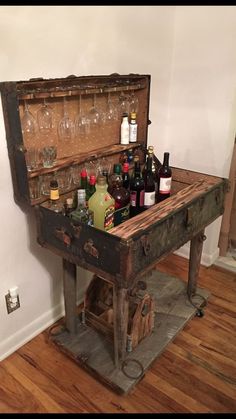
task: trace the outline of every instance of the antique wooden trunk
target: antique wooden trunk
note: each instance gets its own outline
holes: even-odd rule
[[[70,219],[49,209],[48,179],[52,176],[58,177],[61,197],[69,197],[78,186],[76,175],[81,167],[86,164],[95,165],[99,163],[112,165],[119,162],[122,152],[133,149],[144,163],[148,137],[149,113],[150,75],[131,74],[127,75],[112,74],[108,76],[69,77],[58,79],[32,79],[28,81],[4,82],[0,84],[8,150],[13,182],[15,202],[23,207],[34,206],[37,219],[38,243],[62,257],[66,316],[64,329],[51,337],[55,344],[102,381],[119,391],[126,392],[140,379],[151,363],[191,317],[196,313],[196,304],[191,304],[191,300],[196,293],[197,279],[205,228],[224,212],[224,199],[227,188],[227,180],[218,177],[173,167],[172,193],[169,198],[106,232],[80,223],[75,225]],[[112,286],[112,323],[112,342],[106,339],[91,322],[87,324],[76,304],[76,265],[87,268]],[[79,133],[80,126],[75,127],[74,121],[78,121],[82,114],[94,114],[97,109],[101,115],[108,111],[111,101],[119,105],[119,110],[125,104],[127,97],[138,102],[137,122],[138,126],[138,139],[136,144],[120,145],[120,117],[107,119],[99,124],[94,123],[89,131],[83,126],[84,132]],[[133,344],[135,351],[127,351],[127,336],[132,335],[129,323],[130,293],[137,285],[141,277],[148,284],[147,293],[155,296],[155,327],[150,323],[144,339],[137,339]],[[152,272],[158,261],[169,253],[191,240],[190,255],[189,279],[187,288],[176,279],[163,277]],[[45,147],[56,147],[57,154],[52,167],[43,167],[37,159],[37,150],[43,151]],[[170,306],[174,300],[171,332],[166,320],[166,308]],[[47,118],[48,107],[53,117],[51,126]],[[32,154],[36,148],[36,157],[29,163]],[[147,303],[152,306],[150,313],[154,307],[151,300]],[[40,119],[43,112],[45,120]]]

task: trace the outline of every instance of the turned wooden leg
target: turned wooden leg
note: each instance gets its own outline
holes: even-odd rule
[[[125,359],[127,339],[128,315],[128,296],[127,294],[128,290],[124,288],[120,288],[114,285],[113,296],[114,323],[114,354],[115,364],[116,368],[121,368],[121,362]]]
[[[203,245],[203,241],[207,238],[204,234],[204,230],[203,230],[198,234],[191,240],[190,249],[189,269],[188,280],[187,292],[189,297],[193,296],[196,293],[197,281],[199,273],[200,264],[202,252]]]
[[[68,331],[72,334],[76,333],[78,314],[77,316],[76,293],[76,265],[64,259],[63,260],[63,281],[64,291],[65,313],[65,317],[66,327]]]

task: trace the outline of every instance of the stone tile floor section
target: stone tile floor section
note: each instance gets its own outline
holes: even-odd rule
[[[221,267],[229,270],[236,273],[236,249],[231,249],[227,252],[226,256],[219,256],[215,262],[214,264]]]

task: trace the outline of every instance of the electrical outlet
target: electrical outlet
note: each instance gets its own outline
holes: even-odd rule
[[[15,298],[13,302],[9,291],[8,294],[5,295],[7,310],[8,314],[9,314],[14,311],[20,307],[19,295],[18,294]]]

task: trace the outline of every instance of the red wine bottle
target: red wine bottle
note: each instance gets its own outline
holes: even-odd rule
[[[144,179],[142,178],[140,166],[140,161],[138,156],[134,156],[134,172],[130,182],[130,217],[132,217],[139,214],[140,213],[144,210]]]
[[[144,197],[144,208],[147,209],[151,207],[151,206],[155,204],[155,185],[154,174],[152,170],[153,161],[151,153],[147,158],[146,163],[146,169],[144,177],[144,190],[145,188]]]
[[[158,193],[157,202],[160,202],[164,200],[170,196],[171,192],[172,172],[172,171],[169,165],[169,152],[165,152],[162,166],[159,168],[158,173]]]

